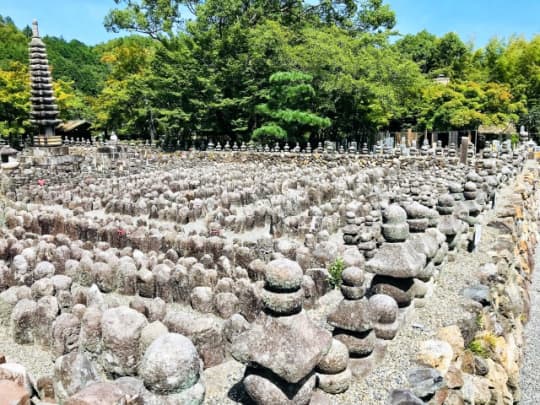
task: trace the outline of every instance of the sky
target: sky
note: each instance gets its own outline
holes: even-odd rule
[[[439,36],[454,30],[466,42],[471,42],[477,47],[484,46],[492,37],[507,38],[514,34],[523,35],[529,39],[534,35],[540,33],[540,0],[385,0],[397,14],[397,30],[404,34],[415,33],[424,29]],[[76,39],[91,45],[106,41],[118,35],[107,32],[103,26],[103,20],[108,11],[115,6],[114,0],[0,0],[0,15],[10,16],[19,27],[30,25],[33,19],[38,19],[42,36],[46,35],[62,37],[67,40]]]

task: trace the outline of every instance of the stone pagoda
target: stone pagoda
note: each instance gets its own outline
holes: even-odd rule
[[[31,83],[31,123],[39,129],[38,135],[34,139],[34,146],[56,146],[61,145],[61,137],[55,135],[55,128],[61,121],[58,117],[59,113],[52,87],[52,78],[49,69],[46,47],[39,34],[37,21],[35,19],[32,24],[32,38],[29,44],[30,77]]]

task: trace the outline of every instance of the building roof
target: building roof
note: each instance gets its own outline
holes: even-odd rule
[[[85,120],[70,120],[72,121],[67,121],[57,126],[56,129],[60,132],[61,132],[65,133],[70,132],[78,128],[86,126],[89,128],[91,125],[91,123]]]
[[[495,125],[480,125],[478,129],[478,133],[481,134],[508,135],[517,133],[516,126],[512,123],[505,123],[507,124]]]

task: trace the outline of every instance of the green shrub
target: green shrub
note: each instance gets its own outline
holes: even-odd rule
[[[328,270],[329,274],[329,278],[330,284],[334,287],[332,288],[337,288],[341,285],[342,279],[342,273],[345,268],[345,264],[342,258],[338,257],[329,267]]]

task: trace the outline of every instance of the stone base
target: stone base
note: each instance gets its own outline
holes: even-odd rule
[[[372,371],[383,361],[386,351],[387,345],[387,341],[377,339],[374,350],[369,356],[362,358],[349,358],[349,366],[355,378],[364,378]]]
[[[400,329],[407,325],[411,324],[414,313],[414,305],[410,305],[410,306],[404,308],[400,308],[398,317],[400,324]]]

